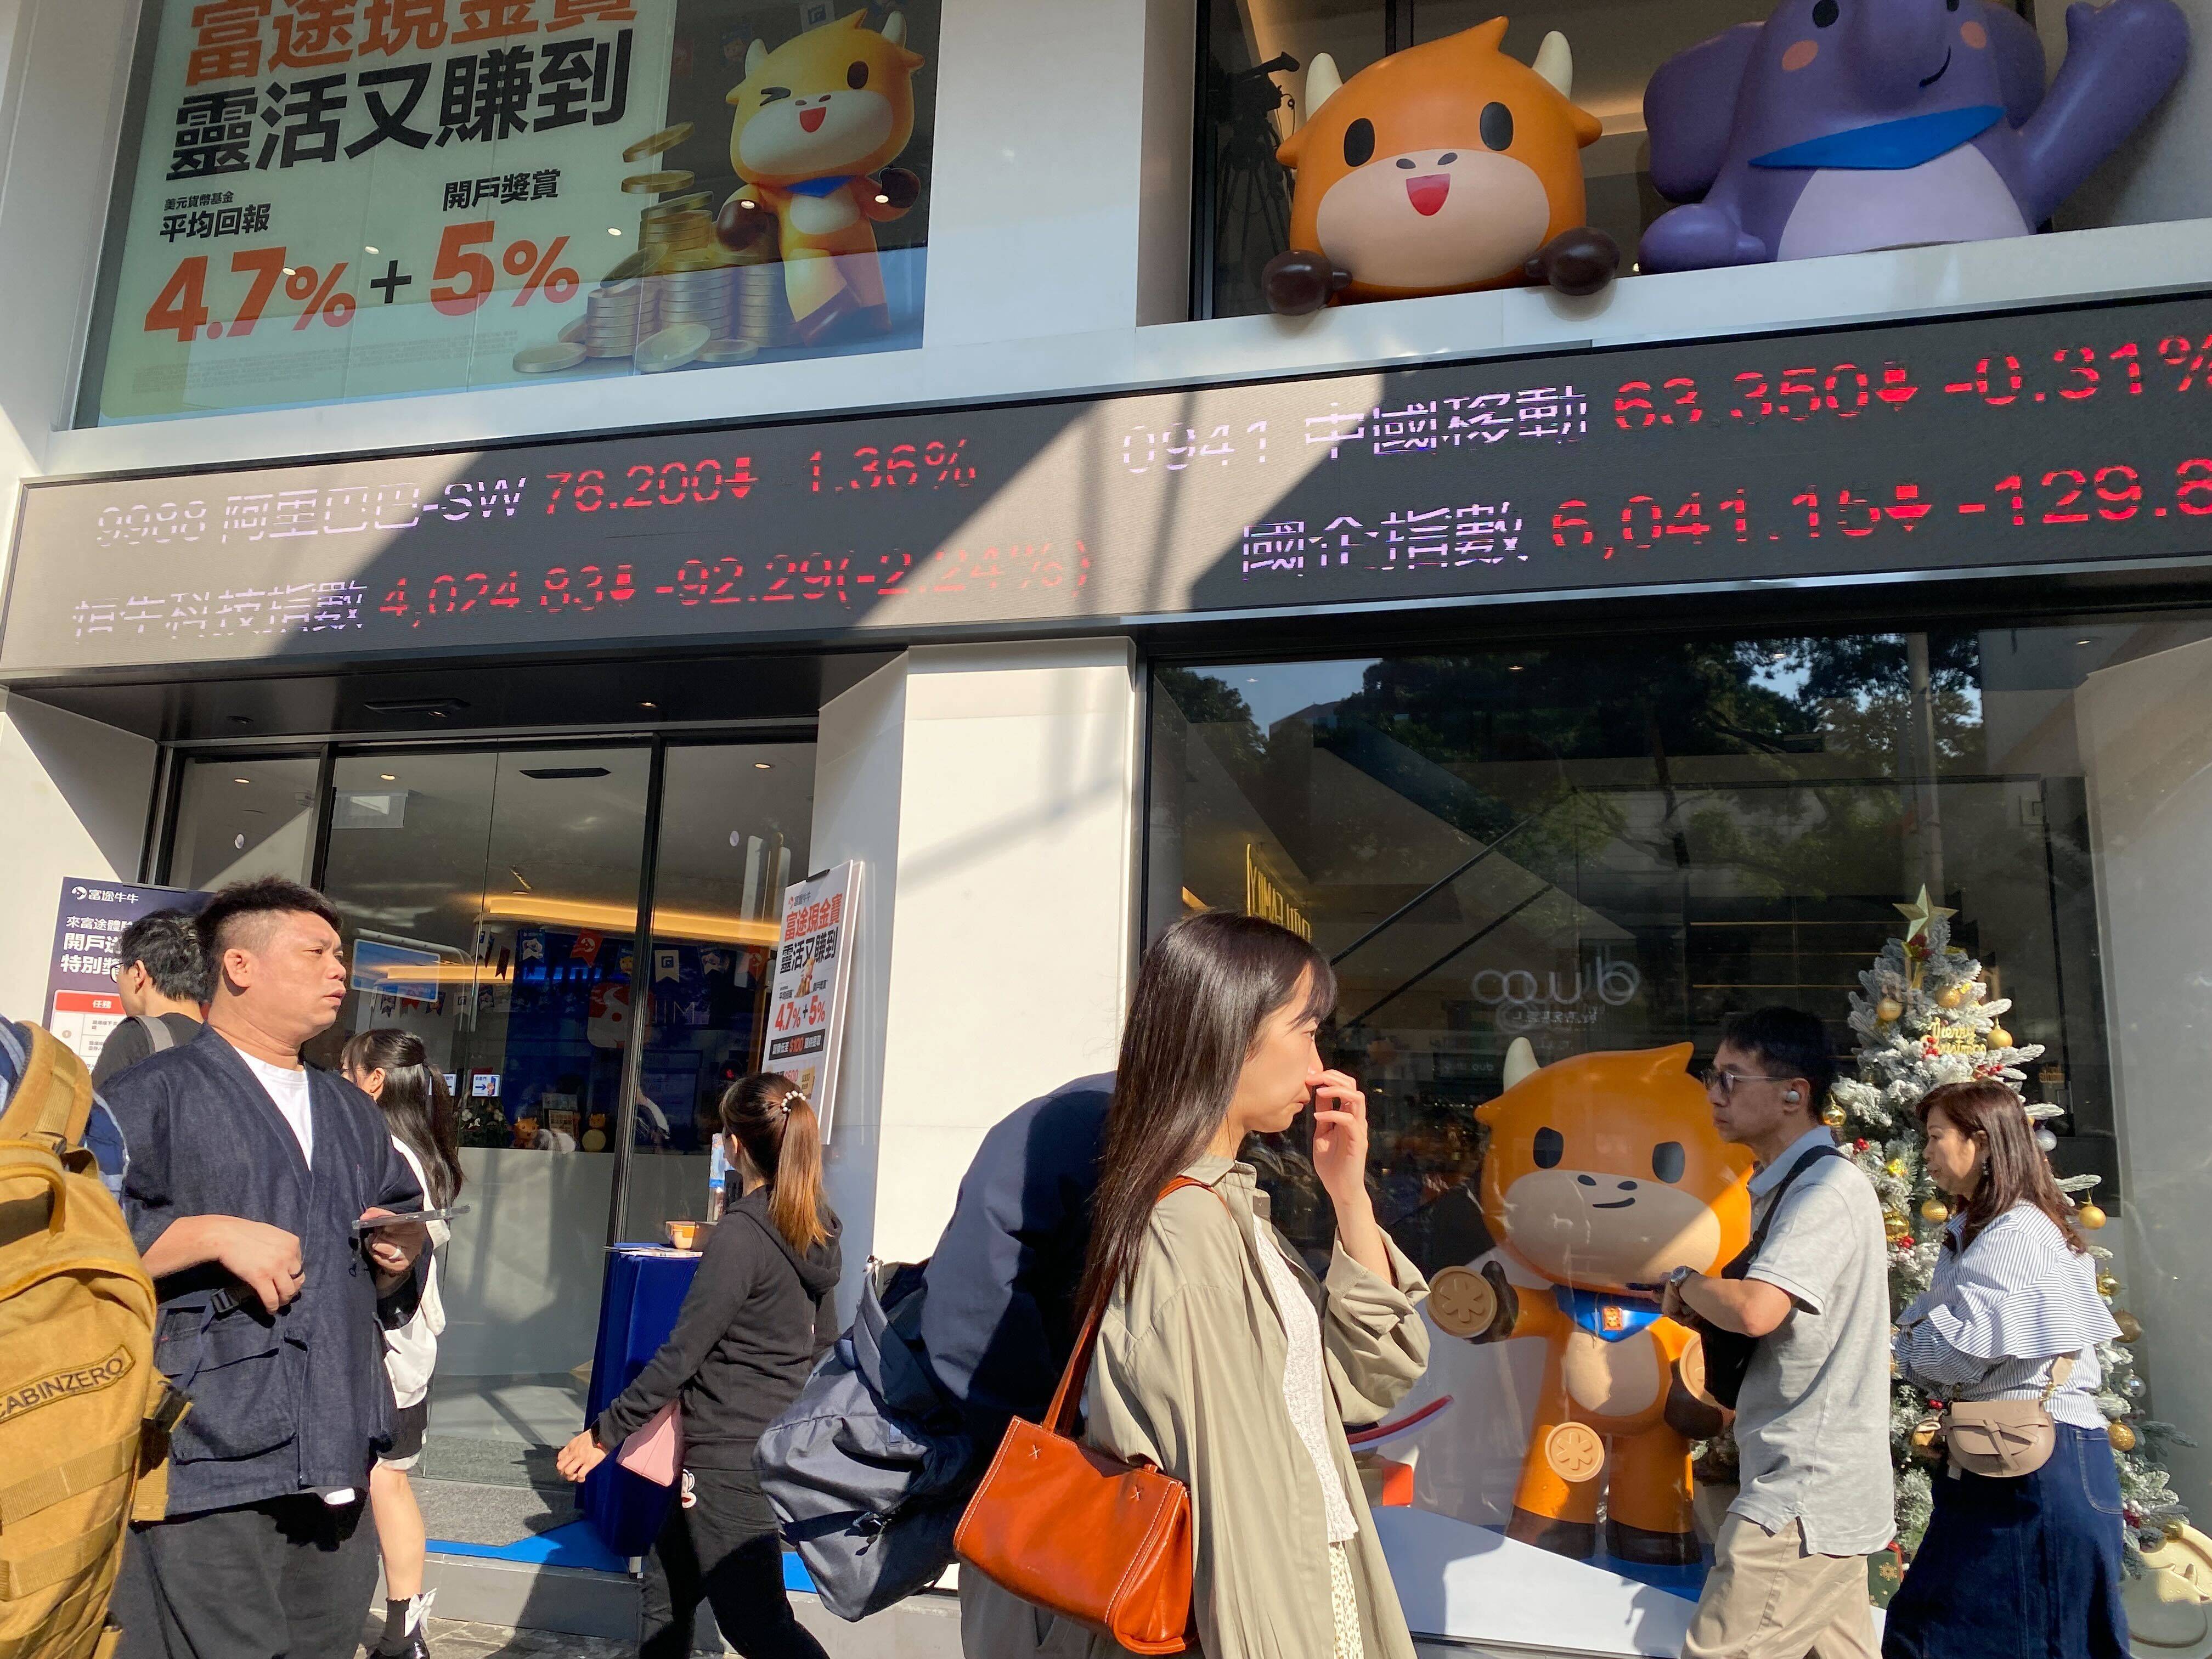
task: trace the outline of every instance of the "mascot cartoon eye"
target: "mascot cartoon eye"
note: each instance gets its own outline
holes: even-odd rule
[[[789,98],[792,94],[789,88],[779,86],[770,86],[762,88],[760,94],[761,104],[764,107],[773,102]]]
[[[1537,1167],[1547,1169],[1558,1166],[1564,1154],[1564,1137],[1555,1129],[1547,1127],[1538,1130],[1534,1137],[1533,1158]]]
[[[1484,107],[1480,116],[1479,127],[1480,137],[1486,147],[1494,151],[1504,151],[1513,142],[1515,125],[1511,111],[1503,103],[1491,102]]]
[[[1361,118],[1350,124],[1344,135],[1342,149],[1346,165],[1355,167],[1364,165],[1371,159],[1375,152],[1376,135],[1371,121],[1365,118]]]
[[[1653,1150],[1651,1163],[1654,1175],[1662,1181],[1673,1183],[1680,1181],[1686,1169],[1686,1152],[1681,1143],[1674,1141],[1657,1144]]]
[[[855,61],[848,66],[846,77],[848,88],[857,90],[866,88],[869,78],[869,67],[866,62]]]
[[[1831,27],[1838,20],[1839,9],[1838,0],[1817,0],[1810,14],[1815,26],[1824,29]]]

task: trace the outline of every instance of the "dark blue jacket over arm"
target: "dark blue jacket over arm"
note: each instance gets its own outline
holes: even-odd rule
[[[962,1182],[955,1212],[928,1264],[921,1324],[921,1342],[939,1385],[963,1407],[979,1447],[994,1448],[1009,1417],[1041,1418],[1073,1349],[1079,1310],[1073,1306],[1082,1275],[1113,1080],[1109,1073],[1079,1079],[1020,1108],[989,1130]]]
[[[302,1293],[271,1318],[256,1295],[213,1262],[159,1279],[155,1365],[192,1401],[173,1438],[168,1510],[172,1516],[238,1506],[286,1494],[349,1487],[365,1491],[374,1454],[390,1441],[394,1408],[384,1360],[383,1323],[405,1318],[421,1274],[380,1304],[374,1270],[351,1230],[365,1208],[417,1209],[422,1194],[373,1101],[341,1076],[309,1068],[314,1168],[307,1168],[290,1127],[234,1047],[210,1028],[189,1044],[153,1055],[112,1080],[105,1091],[131,1152],[122,1205],[142,1251],[181,1217],[233,1215],[280,1227],[300,1238],[304,1271]]]

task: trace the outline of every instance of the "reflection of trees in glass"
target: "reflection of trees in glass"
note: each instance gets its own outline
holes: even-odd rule
[[[1783,673],[1802,679],[1795,702],[1818,723],[1830,752],[1852,755],[1891,774],[1912,769],[1906,742],[1911,716],[1907,637],[1888,633],[1780,641],[1774,648]],[[1929,687],[1936,763],[1940,770],[1976,759],[1980,732],[1980,666],[1978,635],[1971,631],[1929,632]]]

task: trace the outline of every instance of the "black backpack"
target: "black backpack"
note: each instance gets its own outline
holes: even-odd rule
[[[1706,1389],[1711,1397],[1730,1410],[1735,1409],[1759,1339],[1722,1328],[1700,1319]],[[1845,1157],[1839,1147],[1831,1145],[1810,1149],[1793,1164],[1778,1188],[1747,1248],[1722,1269],[1720,1278],[1742,1279],[1756,1259],[1789,1190],[1800,1176],[1822,1158]]]

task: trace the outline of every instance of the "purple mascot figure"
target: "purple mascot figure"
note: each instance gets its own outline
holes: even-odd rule
[[[1655,221],[1640,243],[1641,270],[1667,272],[1882,249],[2031,234],[2151,111],[2183,72],[2190,39],[2185,19],[2171,0],[2117,0],[2067,9],[2068,56],[2046,93],[2043,48],[2033,27],[2009,8],[1985,0],[1783,0],[1763,24],[1741,23],[1668,59],[1652,77],[1644,97],[1654,185],[1680,205]]]

